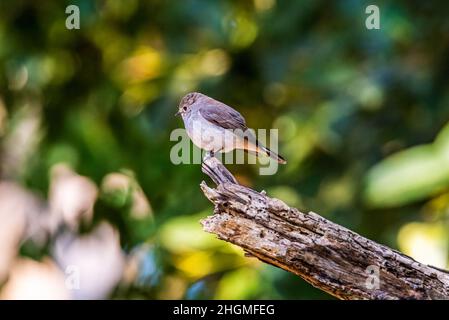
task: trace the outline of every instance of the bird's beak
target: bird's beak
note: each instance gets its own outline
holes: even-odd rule
[[[182,113],[178,110],[179,111],[175,113],[175,116],[178,116]]]

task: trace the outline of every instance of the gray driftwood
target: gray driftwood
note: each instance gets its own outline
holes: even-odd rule
[[[214,214],[201,221],[204,231],[216,234],[219,238],[241,247],[248,254],[268,263],[298,275],[314,286],[340,299],[449,299],[449,274],[445,271],[418,262],[406,255],[363,237],[312,212],[305,213],[290,207],[280,200],[276,199],[238,184],[233,176],[215,157],[204,159],[202,167],[204,172],[217,184],[217,188],[209,188],[203,180],[201,188],[205,195],[215,205]]]

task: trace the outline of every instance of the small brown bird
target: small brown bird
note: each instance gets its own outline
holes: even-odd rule
[[[179,109],[176,115],[181,115],[188,135],[196,146],[207,151],[212,154],[216,152],[227,152],[236,149],[246,150],[248,152],[257,154],[263,154],[273,159],[282,164],[286,163],[285,159],[276,153],[272,151],[259,142],[252,132],[248,128],[244,119],[240,113],[227,105],[200,93],[195,92],[187,94],[183,97],[179,105]]]

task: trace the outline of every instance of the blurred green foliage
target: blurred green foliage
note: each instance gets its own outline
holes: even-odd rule
[[[65,162],[100,186],[100,196],[95,207],[94,221],[108,219],[119,229],[122,247],[127,253],[141,248],[144,254],[135,279],[129,285],[119,285],[111,298],[329,298],[289,273],[244,257],[241,250],[218,240],[202,231],[198,221],[213,211],[197,185],[205,178],[198,165],[173,165],[170,161],[170,131],[183,125],[174,115],[181,96],[190,91],[200,91],[235,107],[246,117],[249,126],[255,128],[278,128],[280,132],[280,152],[289,161],[275,176],[259,176],[256,165],[229,166],[241,181],[257,190],[264,190],[289,204],[315,212],[375,240],[442,267],[447,267],[449,196],[449,127],[445,126],[449,118],[449,3],[445,1],[377,1],[381,14],[381,30],[367,30],[364,25],[366,1],[282,1],[278,0],[214,1],[139,1],[135,0],[95,1],[12,1],[0,0],[0,134],[4,143],[3,154],[13,153],[13,160],[2,159],[2,177],[16,180],[31,190],[46,197],[50,182],[50,170],[55,163]],[[81,30],[66,30],[65,6],[77,4],[81,12]],[[136,214],[134,192],[144,196],[151,207],[152,216]],[[119,173],[119,187],[108,189],[107,176]],[[24,132],[20,139],[13,140],[14,132]]]

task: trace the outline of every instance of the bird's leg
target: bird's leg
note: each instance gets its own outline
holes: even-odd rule
[[[212,151],[206,151],[205,155],[203,159],[203,161],[204,161],[210,158],[214,157],[214,152]]]

